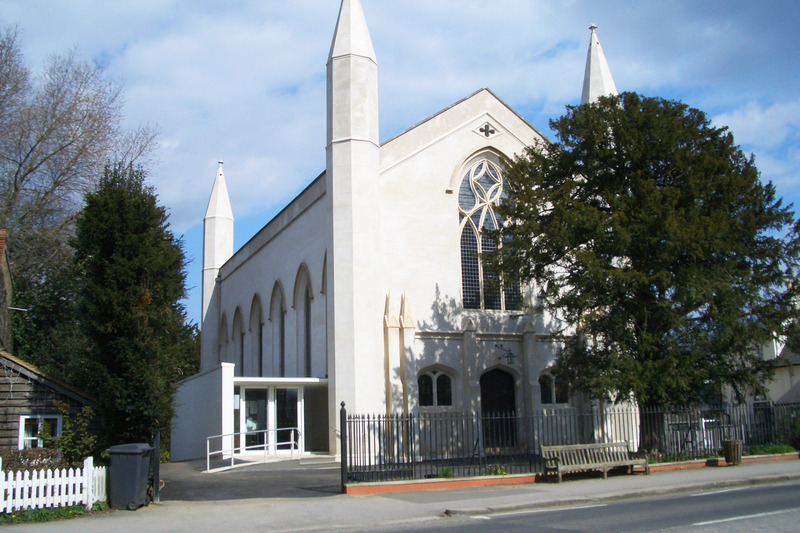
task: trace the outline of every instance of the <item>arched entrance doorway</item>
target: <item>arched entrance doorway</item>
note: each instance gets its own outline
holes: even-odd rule
[[[512,446],[516,444],[516,415],[515,392],[515,380],[511,374],[501,369],[494,369],[484,373],[480,379],[482,423],[484,446],[491,447]]]

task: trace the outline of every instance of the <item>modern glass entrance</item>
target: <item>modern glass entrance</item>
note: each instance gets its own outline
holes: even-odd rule
[[[285,378],[279,383],[260,383],[245,379],[235,380],[233,410],[235,436],[234,441],[238,453],[264,453],[264,445],[268,454],[277,454],[312,451],[328,452],[328,440],[327,383],[291,383]]]

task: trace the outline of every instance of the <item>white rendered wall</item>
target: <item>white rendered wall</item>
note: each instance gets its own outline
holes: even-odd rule
[[[324,196],[324,180],[318,180],[237,252],[221,270],[219,288],[220,314],[226,316],[230,331],[236,310],[240,309],[246,324],[245,349],[253,354],[258,332],[250,327],[250,313],[254,298],[260,303],[264,326],[263,372],[265,377],[278,377],[278,362],[273,359],[273,345],[279,341],[273,336],[273,322],[279,319],[275,316],[270,317],[270,309],[276,282],[282,289],[285,300],[285,348],[287,377],[300,377],[304,370],[303,354],[298,354],[297,330],[303,326],[298,320],[302,313],[298,313],[295,304],[302,306],[302,301],[295,302],[295,284],[301,268],[307,269],[311,287],[312,377],[325,378],[328,373],[326,362],[326,295],[322,293],[324,264],[330,237],[330,226],[325,204],[322,200]],[[257,366],[251,361],[248,367]]]
[[[177,384],[174,402],[174,414],[172,424],[170,457],[173,462],[201,458],[206,456],[206,437],[233,432],[232,417],[233,413],[232,400],[233,392],[232,387],[233,369],[231,365],[223,364],[214,369],[195,375]],[[230,391],[226,392],[225,382],[231,384]],[[230,419],[229,424],[222,422],[226,418]],[[229,395],[229,401],[220,401]]]

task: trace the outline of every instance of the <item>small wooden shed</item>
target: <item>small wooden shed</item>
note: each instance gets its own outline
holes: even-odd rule
[[[51,435],[56,436],[61,434],[63,418],[57,405],[64,404],[69,406],[70,417],[75,417],[86,404],[96,410],[98,404],[95,399],[67,384],[48,376],[37,367],[16,357],[5,351],[0,351],[0,446],[14,447],[21,449],[41,446],[42,442],[37,436],[41,429],[47,426]]]

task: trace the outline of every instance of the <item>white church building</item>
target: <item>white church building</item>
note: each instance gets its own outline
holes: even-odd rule
[[[206,456],[206,438],[218,434],[226,447],[267,441],[269,453],[288,453],[280,428],[298,428],[300,452],[338,453],[339,407],[344,402],[349,413],[376,414],[446,411],[530,413],[570,401],[550,374],[561,339],[562,326],[535,312],[532,288],[506,283],[483,263],[480,254],[491,253],[499,244],[486,233],[504,224],[494,209],[503,193],[503,160],[548,141],[534,127],[485,87],[387,141],[379,142],[378,66],[360,0],[343,0],[327,64],[327,135],[325,171],[239,250],[233,251],[233,215],[220,162],[205,218],[202,294],[202,351],[200,372],[177,385],[171,444],[172,461]],[[617,92],[592,25],[582,102]],[[243,432],[260,430],[265,434],[243,436]]]

